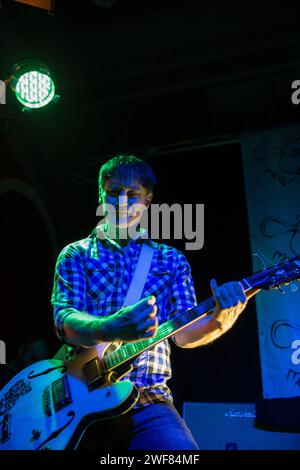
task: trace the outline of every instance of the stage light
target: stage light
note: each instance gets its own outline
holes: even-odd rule
[[[55,96],[55,87],[48,68],[43,64],[37,61],[22,61],[14,66],[10,83],[12,89],[20,103],[26,108],[35,109],[43,107],[50,103]]]

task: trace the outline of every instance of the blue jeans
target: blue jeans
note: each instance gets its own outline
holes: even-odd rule
[[[166,401],[161,403],[153,403],[147,406],[131,410],[124,415],[113,419],[100,421],[88,429],[77,449],[84,450],[100,450],[104,451],[131,450],[198,450],[199,448],[186,424],[174,406]]]
[[[195,450],[199,449],[188,427],[174,406],[166,402],[164,403],[154,403],[142,408],[135,410],[133,414],[134,428],[133,435],[128,450]]]

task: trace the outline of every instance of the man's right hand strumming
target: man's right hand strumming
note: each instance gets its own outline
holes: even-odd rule
[[[144,298],[132,306],[124,307],[116,313],[106,317],[97,317],[81,312],[75,312],[67,316],[64,323],[64,332],[65,338],[69,343],[85,347],[89,347],[104,342],[110,342],[119,340],[123,342],[135,341],[155,336],[158,325],[156,299],[153,295]]]
[[[151,296],[144,298],[137,303],[131,306],[125,307],[116,313],[110,316],[105,318],[105,322],[100,327],[101,330],[100,337],[104,335],[105,341],[112,341],[116,340],[127,341],[133,341],[154,336],[158,326],[157,311],[157,307],[155,304],[156,300],[154,296]]]

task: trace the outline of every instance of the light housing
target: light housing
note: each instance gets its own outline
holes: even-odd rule
[[[33,61],[25,60],[16,64],[13,68],[11,80],[11,87],[18,100],[25,108],[34,109],[40,108],[45,106],[51,102],[55,96],[55,87],[48,68],[46,65],[38,61]]]

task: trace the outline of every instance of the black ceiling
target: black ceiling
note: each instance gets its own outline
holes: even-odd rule
[[[222,140],[234,140],[246,132],[299,122],[299,108],[291,103],[291,83],[300,77],[300,33],[297,15],[282,3],[256,3],[177,1],[173,2],[120,0],[110,8],[102,8],[89,1],[55,1],[54,17],[43,10],[7,0],[2,2],[0,18],[1,62],[0,79],[7,77],[13,64],[26,56],[39,59],[48,64],[55,80],[60,102],[36,113],[22,113],[12,93],[7,92],[7,104],[0,108],[1,132],[9,143],[12,152],[32,182],[48,195],[51,190],[45,183],[45,176],[54,173],[62,192],[65,175],[80,167],[87,180],[100,160],[117,151],[134,150],[143,154],[160,152],[166,147],[195,145]]]

